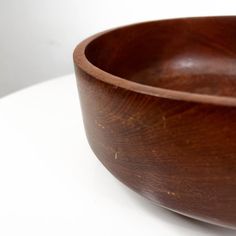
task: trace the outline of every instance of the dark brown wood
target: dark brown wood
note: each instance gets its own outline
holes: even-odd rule
[[[84,123],[88,139],[92,149],[99,159],[109,171],[121,181],[135,191],[164,207],[191,217],[215,224],[236,228],[236,29],[236,17],[204,17],[167,20],[143,23],[119,28],[95,35],[84,41],[75,49],[74,56],[75,67]]]

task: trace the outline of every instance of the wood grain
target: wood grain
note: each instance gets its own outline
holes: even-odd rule
[[[149,22],[123,27],[95,35],[84,41],[77,47],[74,53],[75,68],[85,128],[90,145],[95,154],[108,170],[121,181],[135,191],[162,206],[188,216],[218,225],[236,228],[236,76],[236,33],[235,29],[236,17],[204,17],[202,18],[190,18]]]

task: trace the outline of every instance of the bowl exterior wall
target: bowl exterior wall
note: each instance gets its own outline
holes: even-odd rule
[[[140,194],[162,206],[191,217],[212,223],[236,228],[236,108],[174,100],[133,92],[101,81],[89,75],[75,65],[76,76],[86,133],[90,146],[98,158],[110,172],[122,182]]]

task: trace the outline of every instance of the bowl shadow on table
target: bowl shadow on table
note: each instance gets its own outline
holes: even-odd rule
[[[195,230],[196,231],[200,233],[204,233],[217,236],[235,236],[236,234],[236,230],[231,229],[222,227],[215,225],[203,222],[177,213],[159,206],[156,204],[139,195],[128,188],[118,181],[121,186],[126,193],[127,194],[132,198],[132,200],[137,202],[137,204],[150,214],[157,218],[176,226],[177,227],[181,228],[190,229],[194,228]]]

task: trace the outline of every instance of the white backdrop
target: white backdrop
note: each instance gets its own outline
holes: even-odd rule
[[[141,0],[139,1],[127,0],[45,0],[35,1],[37,0],[0,0],[0,96],[4,95],[29,85],[55,77],[73,72],[72,53],[75,46],[78,42],[89,35],[108,28],[140,21],[187,16],[210,15],[232,15],[236,13],[236,4],[235,0],[206,0],[202,1],[190,0],[180,0],[176,1],[170,0]]]

